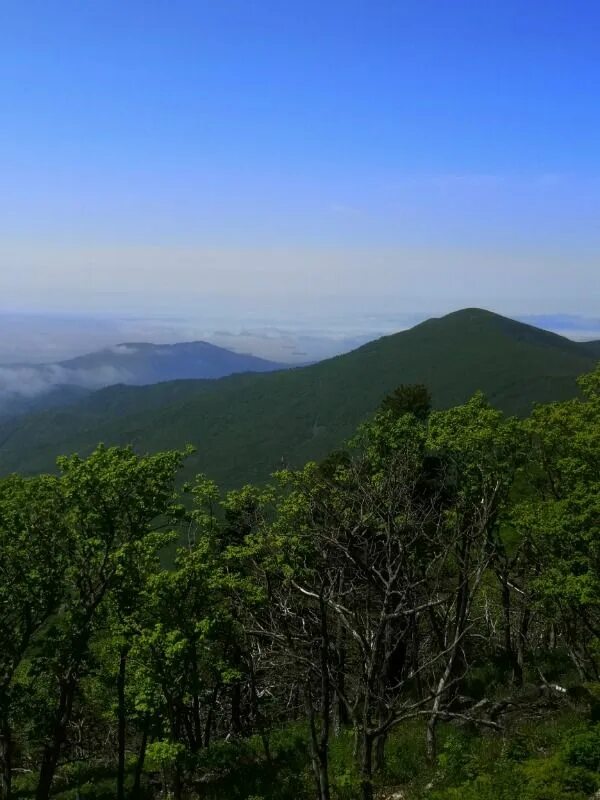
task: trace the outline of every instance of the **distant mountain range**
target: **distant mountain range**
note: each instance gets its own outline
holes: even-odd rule
[[[169,345],[158,345],[146,343],[126,343],[68,360],[50,364],[17,364],[0,366],[0,415],[5,417],[70,404],[97,389],[115,384],[144,385],[179,379],[215,379],[236,373],[273,371],[287,366],[250,355],[237,353],[202,341]]]
[[[203,471],[229,487],[248,481],[261,481],[283,465],[299,466],[308,460],[321,457],[344,441],[362,420],[376,409],[383,397],[401,383],[423,382],[430,388],[435,407],[444,408],[464,401],[477,390],[483,390],[493,404],[509,413],[525,415],[534,403],[565,399],[577,394],[576,377],[594,368],[600,356],[600,342],[577,343],[560,336],[480,309],[466,309],[438,319],[431,319],[407,331],[381,338],[348,353],[313,365],[263,374],[238,374],[216,380],[173,381],[145,387],[113,386],[73,402],[68,409],[53,409],[0,423],[0,473],[16,470],[32,473],[52,469],[57,455],[70,452],[89,453],[100,440],[107,444],[133,444],[140,452],[182,447],[189,442],[198,449],[187,465],[188,474]]]

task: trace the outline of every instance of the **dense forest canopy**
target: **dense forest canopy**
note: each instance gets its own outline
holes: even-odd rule
[[[0,749],[2,798],[98,797],[318,798],[382,798],[582,800],[600,789],[600,368],[580,379],[580,398],[537,406],[525,420],[506,417],[478,393],[463,405],[432,412],[426,387],[400,387],[342,449],[301,469],[279,471],[269,484],[225,492],[202,474],[181,490],[175,489],[186,451],[140,456],[127,448],[98,448],[89,458],[61,457],[58,475],[0,480]]]

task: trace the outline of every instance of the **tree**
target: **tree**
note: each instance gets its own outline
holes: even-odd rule
[[[139,457],[130,449],[99,447],[87,460],[76,456],[60,459],[60,488],[65,505],[64,520],[69,558],[64,574],[64,594],[61,609],[45,638],[43,649],[34,659],[31,669],[33,675],[44,675],[47,682],[51,675],[56,688],[43,727],[45,731],[36,796],[37,800],[47,800],[66,737],[78,686],[89,665],[91,638],[103,620],[108,592],[119,582],[119,571],[128,552],[166,526],[175,501],[174,482],[184,454],[175,452]]]
[[[399,416],[409,413],[414,415],[418,420],[423,421],[429,416],[431,409],[431,396],[427,387],[422,384],[411,384],[407,385],[401,385],[388,395],[384,399],[381,405],[382,410],[389,411],[395,416]]]
[[[224,528],[223,519],[216,516],[221,504],[216,485],[199,475],[193,488],[194,506],[186,517],[187,545],[178,547],[172,569],[149,573],[131,618],[136,637],[131,640],[130,660],[133,666],[132,704],[146,724],[150,720],[156,740],[149,753],[155,761],[158,754],[170,755],[163,765],[175,798],[181,797],[184,791],[186,765],[192,764],[201,750],[208,747],[216,723],[225,721],[215,719],[217,706],[228,685],[239,679],[239,672],[231,657],[232,644],[238,638],[231,633],[236,626],[223,591],[224,578],[220,558],[223,545],[219,540]],[[148,730],[144,730],[144,744]]]
[[[525,425],[530,438],[532,462],[528,477],[528,494],[515,508],[515,525],[531,550],[533,569],[531,577],[532,597],[564,638],[570,657],[582,680],[600,681],[600,368],[579,380],[584,397],[565,402],[538,406]]]
[[[0,796],[6,800],[11,796],[12,777],[13,731],[15,708],[15,677],[44,626],[56,612],[63,597],[63,579],[67,557],[64,515],[65,505],[58,481],[48,476],[32,479],[25,479],[14,476],[0,482],[0,625],[0,759],[2,767],[1,790]]]
[[[349,456],[339,459],[333,470],[310,464],[300,472],[283,474],[284,491],[273,524],[265,529],[263,569],[272,614],[261,626],[284,655],[291,654],[306,678],[305,693],[315,777],[320,800],[328,796],[327,758],[332,692],[341,700],[355,730],[363,799],[372,798],[374,762],[382,766],[387,735],[401,721],[428,712],[432,705],[436,716],[442,711],[455,653],[462,645],[470,623],[469,612],[488,559],[487,534],[490,506],[448,506],[447,474],[441,468],[433,475],[425,425],[410,413],[399,416],[388,410],[380,412],[351,443]],[[437,620],[455,620],[441,636]]]
[[[115,679],[117,699],[116,705],[118,750],[117,775],[117,800],[125,800],[125,752],[129,711],[128,697],[131,693],[129,685],[129,661],[132,648],[141,634],[140,621],[140,611],[148,601],[147,588],[152,579],[160,573],[160,553],[177,538],[177,534],[170,531],[162,532],[158,531],[134,542],[129,547],[122,550],[113,588],[108,597],[108,626],[107,635],[108,653],[112,656],[113,668],[108,673]],[[139,763],[143,766],[147,732],[144,726]],[[134,795],[140,790],[137,783],[134,787]],[[139,783],[140,769],[135,773]]]
[[[454,596],[450,615],[445,605],[433,610],[436,632],[441,642],[454,642],[444,655],[445,667],[438,684],[428,727],[428,753],[432,761],[436,755],[436,727],[442,702],[449,689],[455,686],[457,677],[468,670],[466,640],[472,621],[471,616],[486,570],[492,566],[501,583],[506,625],[505,641],[507,650],[513,662],[510,620],[510,584],[508,574],[510,561],[503,530],[510,511],[511,494],[520,471],[525,461],[525,443],[522,431],[516,420],[507,418],[489,404],[482,394],[478,393],[465,404],[442,412],[435,412],[430,416],[427,445],[444,466],[445,484],[446,522],[456,527],[450,541],[455,542],[450,579]]]

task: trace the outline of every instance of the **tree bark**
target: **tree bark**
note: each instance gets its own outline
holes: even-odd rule
[[[513,640],[511,626],[511,600],[510,589],[506,574],[502,573],[499,577],[501,582],[501,593],[503,614],[504,642],[505,654],[508,664],[510,664],[513,674],[513,681],[518,671],[518,666],[513,644]]]
[[[183,791],[181,772],[179,765],[175,765],[173,773],[173,800],[181,800]]]
[[[217,684],[214,689],[206,716],[204,732],[204,747],[209,748],[211,743],[212,731],[215,708],[216,708],[220,689],[220,686]]]
[[[231,696],[231,730],[234,735],[241,736],[242,732],[241,698],[241,683],[237,681],[232,685]]]
[[[319,765],[319,780],[321,800],[329,800],[330,796],[329,773],[329,740],[331,725],[331,692],[329,670],[329,635],[327,606],[321,595],[320,602],[321,634],[320,645],[321,697],[321,726],[317,749]]]
[[[256,686],[256,678],[252,656],[249,661],[249,671],[251,698],[254,727],[258,730],[263,745],[263,749],[267,763],[271,764],[272,760],[269,737],[260,706],[259,698]]]
[[[310,730],[310,744],[311,762],[317,790],[317,796],[319,800],[329,800],[330,796],[329,769],[329,741],[331,726],[331,691],[329,669],[329,634],[326,602],[321,594],[319,598],[320,626],[319,653],[320,681],[320,727],[317,731],[317,714],[312,700],[311,687],[309,674],[305,689],[305,700]]]
[[[4,721],[0,735],[0,757],[2,768],[0,779],[0,797],[3,800],[10,800],[12,793],[12,754],[13,750],[12,731],[7,721]]]
[[[119,660],[119,669],[117,679],[118,713],[118,755],[117,778],[117,800],[125,800],[125,756],[126,734],[126,716],[125,693],[126,675],[128,648],[125,646],[121,648]]]
[[[523,686],[523,680],[525,657],[525,652],[531,614],[529,607],[525,607],[522,613],[519,629],[519,636],[517,646],[517,654],[516,661],[517,669],[515,675],[515,682],[518,687]]]
[[[318,800],[329,800],[330,796],[328,758],[328,750],[327,743],[323,741],[323,733],[319,734],[317,727],[316,715],[310,695],[309,687],[306,688],[306,697],[307,713],[309,718],[310,738],[310,746],[311,766],[313,773]]]
[[[135,768],[133,785],[131,793],[133,800],[138,800],[141,793],[141,779],[144,767],[148,736],[147,727],[144,726],[140,748]]]
[[[231,718],[230,722],[231,728],[231,732],[236,736],[241,736],[243,732],[242,693],[242,681],[239,679],[233,683],[231,690]],[[232,655],[232,663],[235,668],[239,669],[240,673],[243,672],[243,664],[242,651],[239,646],[235,646]]]
[[[385,767],[387,735],[383,734],[377,738],[375,748],[375,768],[376,772],[382,771]]]
[[[36,800],[49,800],[52,784],[60,756],[62,746],[66,738],[66,730],[70,719],[75,691],[77,682],[72,673],[61,682],[59,702],[57,711],[49,742],[44,746],[36,794]]]
[[[373,785],[372,776],[373,772],[372,768],[373,754],[373,738],[367,733],[363,731],[363,736],[361,758],[361,768],[360,772],[361,778],[361,794],[362,800],[373,800]]]
[[[200,680],[198,670],[198,659],[195,641],[192,646],[191,657],[192,683],[192,710],[193,732],[193,739],[190,743],[192,752],[197,753],[202,746],[203,735],[201,717],[201,706],[199,694],[200,686]]]

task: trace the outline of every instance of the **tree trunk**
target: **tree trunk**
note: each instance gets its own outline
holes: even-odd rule
[[[500,577],[502,588],[501,592],[503,613],[504,629],[504,646],[506,659],[512,670],[513,674],[513,682],[518,671],[517,659],[514,652],[511,625],[511,602],[510,589],[506,575],[502,574]]]
[[[77,682],[72,674],[61,682],[59,703],[49,742],[44,746],[36,794],[36,800],[49,800],[52,784],[60,756],[62,747],[66,737],[67,726],[70,720],[74,695]]]
[[[241,683],[237,681],[232,685],[231,696],[231,730],[234,735],[239,736],[242,734],[241,694]]]
[[[426,737],[426,746],[427,758],[430,764],[433,764],[437,758],[437,729],[438,715],[435,713],[430,716],[427,724]]]
[[[364,731],[363,736],[361,758],[361,767],[360,771],[361,779],[361,796],[362,800],[373,800],[373,785],[372,776],[373,772],[372,768],[373,754],[373,738]]]
[[[336,685],[338,692],[335,698],[333,712],[333,724],[335,736],[339,736],[343,728],[349,724],[349,718],[348,711],[342,697],[346,690],[345,682],[346,672],[346,634],[341,622],[338,621],[336,639],[336,652],[335,667]]]
[[[198,752],[202,746],[203,733],[202,733],[201,710],[201,706],[199,694],[200,681],[198,671],[198,660],[195,643],[194,643],[191,655],[192,681],[192,709],[193,731],[193,741],[191,741],[191,748],[194,753]]]
[[[50,793],[55,770],[58,760],[58,753],[55,748],[53,749],[46,747],[44,751],[41,765],[36,793],[36,800],[48,800]]]
[[[259,731],[267,764],[271,764],[272,760],[269,737],[267,732],[265,723],[260,706],[259,698],[256,685],[254,665],[252,657],[249,658],[249,672],[251,696],[253,719],[254,727]]]
[[[136,763],[132,791],[132,796],[133,800],[138,800],[141,793],[141,779],[144,767],[147,744],[148,738],[147,727],[144,725],[139,753]]]
[[[313,773],[318,800],[329,800],[330,796],[328,756],[328,744],[327,739],[323,737],[323,722],[320,736],[317,730],[316,718],[316,714],[313,706],[308,687],[305,694],[310,733],[310,746],[311,766]]]
[[[220,689],[220,685],[216,685],[213,691],[210,704],[206,716],[204,734],[204,747],[209,749],[211,741],[214,713],[217,703]]]
[[[375,752],[375,769],[377,773],[383,770],[385,766],[385,761],[386,755],[385,751],[387,740],[387,734],[383,734],[378,737],[376,741]]]
[[[427,756],[430,762],[433,763],[437,756],[437,727],[439,715],[443,697],[448,683],[453,673],[459,637],[459,633],[462,629],[462,625],[464,621],[464,617],[457,621],[454,633],[454,644],[449,654],[449,658],[443,673],[440,678],[438,684],[432,707],[432,711],[427,724],[426,740]]]
[[[314,715],[314,710],[312,707],[312,701],[307,699],[307,705],[311,706],[309,713],[310,743],[310,749],[311,767],[315,783],[317,800],[322,800],[321,786],[319,770],[318,755],[318,748],[316,742],[316,737]]]
[[[320,800],[329,800],[330,796],[328,766],[327,759],[320,757],[318,769],[319,771],[319,786]]]
[[[2,767],[2,771],[0,777],[0,797],[3,800],[10,800],[12,792],[12,754],[13,750],[12,731],[7,721],[3,723],[0,735],[0,758]]]
[[[182,796],[183,788],[182,784],[181,771],[179,765],[175,765],[173,773],[173,800],[181,800]]]
[[[230,724],[232,733],[237,736],[241,736],[243,732],[242,709],[242,681],[239,679],[232,684],[231,693],[231,715]],[[235,646],[232,655],[232,663],[233,667],[238,669],[241,674],[243,671],[243,664],[242,651],[239,646]]]
[[[171,705],[170,719],[171,739],[172,743],[177,744],[180,742],[180,735],[181,711],[178,699]],[[178,759],[170,771],[170,777],[172,780],[173,800],[181,800],[183,789],[181,772],[181,768]]]
[[[522,613],[520,626],[519,627],[519,636],[517,646],[517,654],[516,661],[517,669],[515,675],[515,682],[518,687],[523,686],[523,677],[526,645],[531,613],[528,607],[525,607]]]
[[[314,706],[311,691],[311,678],[309,674],[305,689],[305,701],[310,730],[310,742],[311,764],[316,785],[318,800],[329,800],[330,796],[329,771],[329,740],[331,725],[331,691],[329,673],[329,637],[327,613],[327,609],[324,599],[320,596],[320,645],[319,649],[320,685],[320,729],[317,731],[317,713]]]
[[[128,648],[125,646],[121,648],[119,662],[119,669],[117,679],[118,713],[118,755],[117,778],[117,800],[125,800],[125,756],[126,734],[126,714],[125,695],[126,673]]]
[[[321,800],[329,800],[330,795],[329,774],[329,740],[331,724],[331,691],[329,673],[329,636],[327,608],[324,600],[321,596],[320,601],[321,631],[320,652],[321,684],[321,725],[320,734],[317,745],[319,782]]]

